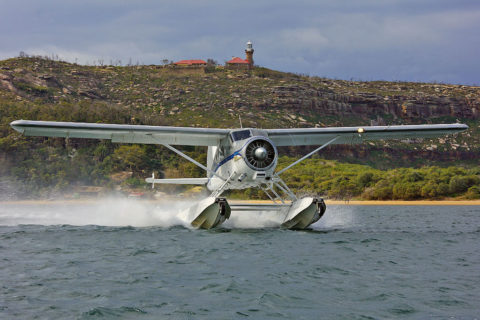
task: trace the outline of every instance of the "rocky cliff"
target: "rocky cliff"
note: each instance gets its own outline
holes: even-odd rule
[[[238,127],[238,115],[242,116],[243,126],[270,127],[304,127],[437,123],[466,122],[471,128],[467,133],[438,140],[426,140],[419,144],[413,144],[409,141],[386,143],[378,143],[357,147],[336,147],[335,152],[330,151],[331,156],[341,153],[343,157],[369,157],[375,150],[385,152],[400,160],[406,157],[405,163],[411,161],[421,152],[424,159],[476,159],[480,151],[480,87],[429,83],[392,82],[378,81],[369,82],[334,80],[315,77],[308,77],[258,68],[246,73],[217,67],[199,70],[177,70],[171,66],[85,66],[37,58],[19,58],[0,61],[0,104],[3,138],[14,133],[8,127],[8,122],[19,117],[37,119],[80,121],[107,121],[119,123],[152,124],[219,127]]]

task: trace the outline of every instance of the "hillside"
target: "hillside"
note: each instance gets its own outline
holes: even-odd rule
[[[81,159],[77,178],[88,184],[113,183],[109,176],[114,172],[122,170],[147,171],[154,168],[180,175],[185,168],[178,168],[178,162],[169,153],[152,146],[141,146],[140,159],[132,159],[127,166],[117,158],[105,168],[105,159],[121,152],[120,147],[104,142],[74,140],[67,143],[58,139],[28,138],[17,135],[7,124],[16,119],[75,121],[232,128],[239,126],[239,114],[244,126],[269,128],[276,127],[305,127],[463,122],[470,126],[470,130],[460,135],[414,143],[410,141],[381,143],[377,142],[359,146],[335,146],[323,153],[322,157],[350,162],[365,163],[377,168],[387,169],[399,166],[416,167],[426,164],[445,166],[454,164],[471,166],[478,165],[480,154],[480,87],[442,84],[376,81],[368,82],[334,80],[279,72],[263,68],[256,68],[250,72],[231,71],[218,66],[204,69],[183,69],[170,66],[85,66],[39,58],[17,58],[0,61],[0,159],[4,177],[14,177],[23,181],[44,170],[56,172],[60,169],[35,168],[34,160],[50,159],[49,163],[62,166],[62,158]],[[289,148],[280,151],[293,157],[305,152],[304,148]],[[186,148],[195,155],[202,158],[203,149]],[[45,185],[58,184],[56,173],[52,173],[53,180]],[[63,184],[68,185],[72,178],[65,178]]]

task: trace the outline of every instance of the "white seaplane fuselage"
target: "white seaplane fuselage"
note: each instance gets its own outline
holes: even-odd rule
[[[242,189],[261,186],[268,183],[272,180],[278,160],[278,155],[276,147],[268,137],[267,133],[258,129],[239,129],[233,131],[225,138],[220,142],[219,146],[208,148],[207,163],[207,167],[217,175],[209,173],[208,176],[207,188],[212,191],[217,190],[223,186],[226,178],[229,182],[224,186],[224,190],[233,189]]]

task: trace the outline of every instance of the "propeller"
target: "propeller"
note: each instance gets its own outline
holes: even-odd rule
[[[251,142],[246,148],[245,155],[246,153],[246,158],[249,164],[256,169],[263,169],[268,167],[274,162],[275,158],[275,149],[273,145],[269,142],[263,139],[259,139]]]

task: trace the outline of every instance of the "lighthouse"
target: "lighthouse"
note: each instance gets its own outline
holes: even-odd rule
[[[245,50],[246,55],[246,59],[249,65],[249,68],[252,68],[254,64],[253,57],[254,50],[251,41],[248,41],[247,44],[247,46]]]

